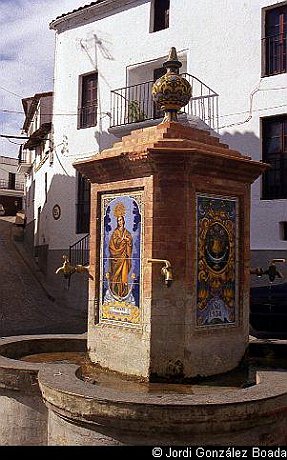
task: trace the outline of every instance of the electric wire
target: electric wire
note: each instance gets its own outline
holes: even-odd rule
[[[55,148],[54,152],[57,158],[59,163],[66,175],[70,177],[70,176],[64,167],[57,153],[57,151]]]
[[[253,109],[253,103],[254,97],[257,92],[285,90],[287,86],[276,87],[272,88],[260,88],[260,84],[263,82],[261,78],[253,91],[249,94],[249,109],[248,111],[229,113],[227,114],[219,115],[220,119],[236,115],[244,114],[244,113],[248,114],[247,118],[241,121],[223,125],[217,129],[221,129],[228,128],[245,124],[249,122],[252,118],[254,113],[269,110],[286,107],[287,104],[283,104],[275,106]],[[49,116],[78,116],[78,112],[73,112],[69,113],[51,113],[45,115]],[[23,111],[19,111],[7,109],[0,109],[0,112],[4,113],[15,114],[19,114],[23,115]],[[21,96],[7,89],[0,85],[0,89],[1,89],[13,95],[22,99]],[[0,134],[0,137],[12,138],[17,136],[11,136]],[[108,112],[104,112],[105,116],[110,114]],[[21,145],[20,143],[15,145]]]
[[[9,90],[6,88],[2,86],[0,86],[0,90],[1,89],[6,92],[17,97],[21,99],[23,99],[22,96],[21,96],[18,94],[10,90]]]
[[[259,88],[260,84],[262,81],[261,79],[257,85],[256,85],[255,89],[251,92],[249,96],[250,104],[254,103],[253,102],[253,98],[256,93],[256,92],[263,91],[274,91],[283,90],[287,89],[287,86],[276,87],[272,88]],[[45,115],[50,116],[77,116],[79,112],[68,112],[64,113],[48,113]],[[22,111],[20,111],[8,109],[1,109],[0,107],[0,112],[6,113],[21,114],[23,115],[25,113]],[[240,112],[227,113],[227,114],[220,115],[220,118],[236,115],[237,115],[250,112],[250,108],[249,110]],[[279,106],[275,106],[276,107],[267,107],[263,109],[258,109],[254,110],[254,112],[260,110],[266,110],[276,108]],[[102,113],[108,115],[109,113],[107,112]],[[286,106],[287,104],[283,104],[285,105],[280,106],[279,107]],[[21,97],[18,94],[17,97]],[[11,92],[11,93],[16,95],[16,94]],[[1,85],[0,88],[2,88]]]
[[[254,112],[265,110],[269,110],[277,107],[275,107],[253,110],[253,102],[255,94],[261,91],[261,92],[268,91],[274,91],[286,89],[286,87],[265,88],[260,88],[260,84],[262,83],[262,79],[260,79],[258,83],[254,89],[252,91],[249,96],[249,111],[244,113],[248,113],[248,115],[246,119],[238,122],[236,122],[222,126],[221,126],[217,129],[229,128],[235,126],[242,125],[249,122],[252,118]],[[286,106],[287,104],[282,104],[280,107]]]
[[[16,145],[21,146],[25,144],[26,142],[26,141],[22,143],[18,143],[11,140],[12,139],[7,138],[8,142],[9,142]]]

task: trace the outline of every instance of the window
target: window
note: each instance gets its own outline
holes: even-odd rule
[[[264,68],[263,72],[265,76],[283,73],[287,72],[286,58],[287,52],[287,5],[283,6],[265,10],[265,22],[264,27],[265,31],[265,35],[263,39],[263,50]]]
[[[287,241],[287,223],[286,221],[284,222],[279,222],[279,229],[280,239],[284,241]]]
[[[96,126],[97,122],[97,86],[98,76],[96,72],[91,74],[80,76],[80,101],[78,111],[78,128],[86,128]]]
[[[9,172],[8,183],[8,188],[12,190],[15,190],[16,180],[16,174],[14,173]]]
[[[35,200],[35,186],[36,188],[35,180],[33,180],[31,186],[31,199],[33,203]]]
[[[271,168],[263,174],[263,178],[262,199],[280,199],[287,198],[287,115],[279,116],[262,119],[262,157],[263,161],[270,164]]]
[[[170,4],[170,0],[154,0],[153,7],[153,32],[159,31],[165,29],[169,27],[169,18]]]
[[[45,172],[45,203],[47,203],[48,193],[48,185],[47,172]]]
[[[85,177],[78,173],[78,189],[77,198],[78,196],[76,215],[77,215],[76,228],[76,233],[89,233],[90,213],[90,183]]]

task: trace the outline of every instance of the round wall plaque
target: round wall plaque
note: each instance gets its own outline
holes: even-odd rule
[[[61,209],[59,205],[58,204],[54,205],[54,206],[52,210],[53,217],[56,221],[57,220],[60,218],[61,214]]]

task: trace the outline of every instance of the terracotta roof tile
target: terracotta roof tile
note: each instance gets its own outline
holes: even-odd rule
[[[97,0],[85,5],[84,5],[69,12],[63,14],[55,18],[55,20],[57,20],[59,19],[67,16],[78,11],[83,10],[90,7],[103,2],[104,0]]]

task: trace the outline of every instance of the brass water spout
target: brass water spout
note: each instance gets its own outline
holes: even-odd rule
[[[150,263],[161,263],[165,265],[161,268],[161,273],[164,279],[164,282],[167,287],[170,287],[172,283],[173,279],[171,264],[168,260],[164,259],[148,259],[147,262]]]
[[[284,277],[282,273],[278,270],[276,264],[279,263],[285,263],[286,259],[281,258],[283,259],[272,259],[270,263],[268,268],[265,270],[261,267],[256,268],[250,270],[250,274],[254,274],[258,276],[259,277],[263,277],[261,276],[266,275],[269,277],[269,281],[272,282],[274,281],[276,277],[281,278],[281,279]]]
[[[64,261],[62,266],[57,269],[55,273],[57,274],[61,273],[65,276],[63,277],[69,280],[69,286],[71,277],[74,273],[88,273],[90,279],[91,278],[92,280],[92,276],[89,273],[89,268],[88,266],[84,266],[80,264],[74,265],[70,264],[68,257],[64,254],[63,257]]]
[[[75,273],[75,266],[71,265],[67,256],[65,255],[63,255],[63,259],[64,259],[63,265],[56,270],[55,274],[63,273],[64,277],[66,278],[70,278],[73,273]]]

